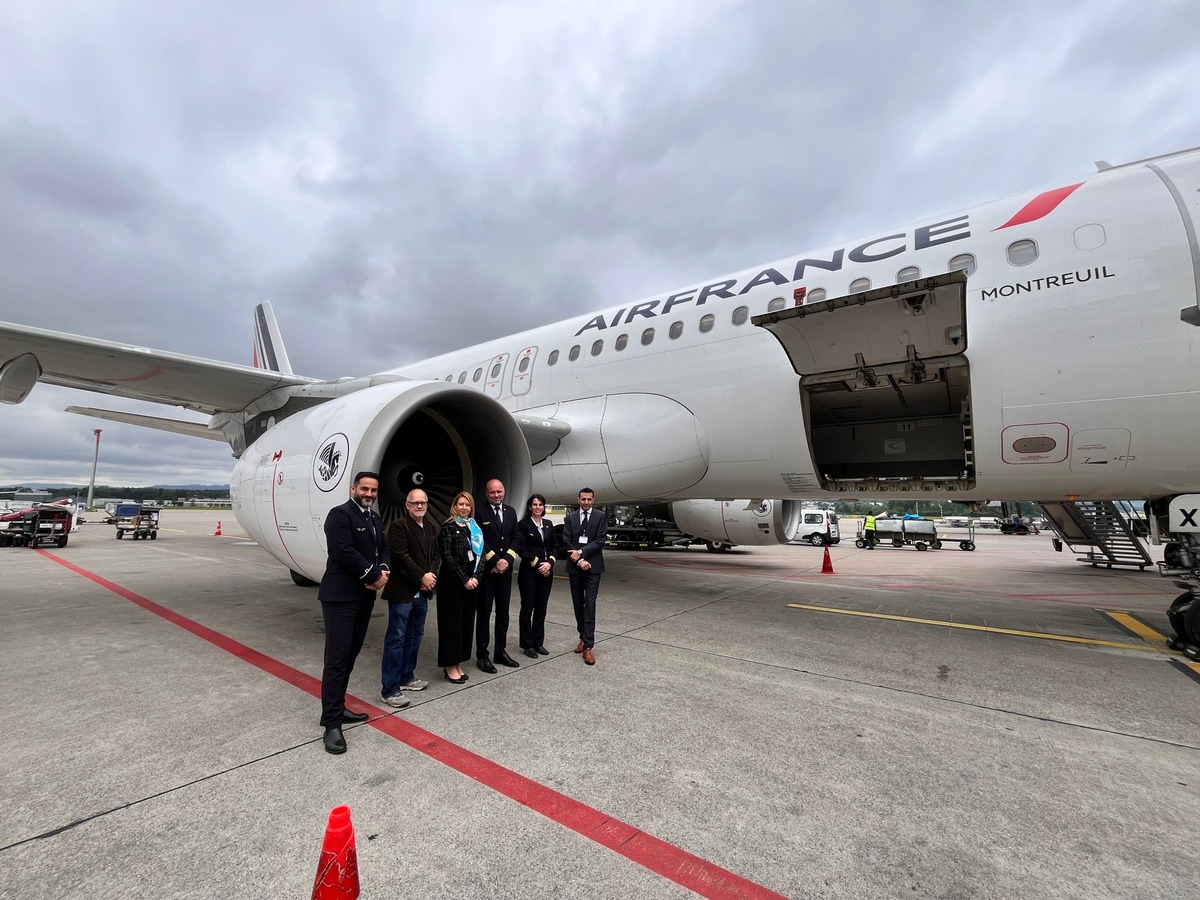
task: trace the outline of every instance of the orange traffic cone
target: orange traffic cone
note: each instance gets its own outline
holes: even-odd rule
[[[222,529],[220,520],[219,519],[213,536],[222,536]]]
[[[354,832],[348,806],[340,806],[333,809],[330,814],[322,848],[311,900],[356,900],[360,895],[360,889]]]
[[[835,574],[832,563],[829,547],[825,546],[824,555],[821,574]]]

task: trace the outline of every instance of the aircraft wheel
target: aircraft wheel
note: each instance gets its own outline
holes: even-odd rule
[[[866,541],[863,539],[855,539],[855,546],[860,549],[866,548]]]
[[[303,587],[315,587],[319,584],[294,570],[290,570],[291,578],[295,585]]]
[[[728,544],[706,540],[704,543],[706,548],[709,552],[716,553],[728,551],[730,545]]]

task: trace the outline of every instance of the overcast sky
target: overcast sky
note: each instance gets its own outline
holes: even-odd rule
[[[1193,2],[705,2],[642,2],[175,3],[5,3],[0,22],[0,320],[249,364],[253,304],[272,300],[295,371],[321,377],[363,374],[651,294],[1089,172],[1097,160],[1119,163],[1200,145],[1200,19]],[[97,481],[114,485],[227,483],[233,464],[225,446],[62,413],[71,402],[175,415],[176,411],[39,385],[24,405],[0,407],[0,484],[89,479],[96,426],[104,429]]]

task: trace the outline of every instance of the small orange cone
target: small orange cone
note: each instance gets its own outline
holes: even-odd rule
[[[219,519],[213,536],[222,536],[222,531],[221,522]]]
[[[829,547],[825,546],[824,555],[821,574],[835,574],[832,563]]]
[[[360,895],[360,888],[354,832],[350,817],[349,806],[338,806],[331,811],[325,834],[311,900],[356,900]]]

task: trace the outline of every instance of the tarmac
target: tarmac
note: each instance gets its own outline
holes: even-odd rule
[[[0,896],[18,898],[307,897],[312,887],[330,809],[350,806],[363,898],[925,898],[1176,898],[1196,895],[1200,860],[1200,667],[1165,648],[1166,608],[1178,589],[1152,571],[1093,568],[1051,548],[1049,537],[977,533],[975,553],[957,550],[958,533],[942,550],[830,548],[834,574],[822,574],[823,549],[806,546],[608,551],[597,616],[597,666],[582,665],[566,579],[557,579],[551,596],[545,656],[488,676],[469,663],[467,684],[451,685],[435,666],[437,634],[432,610],[417,674],[431,683],[401,712],[381,703],[379,663],[387,603],[380,602],[351,683],[352,707],[372,713],[371,722],[346,728],[348,754],[325,754],[318,725],[323,634],[318,601],[219,511],[165,511],[157,541],[115,541],[112,526],[85,524],[63,549],[0,548],[0,585],[7,614],[0,645],[6,700],[0,722]],[[515,596],[509,650],[517,646]]]

